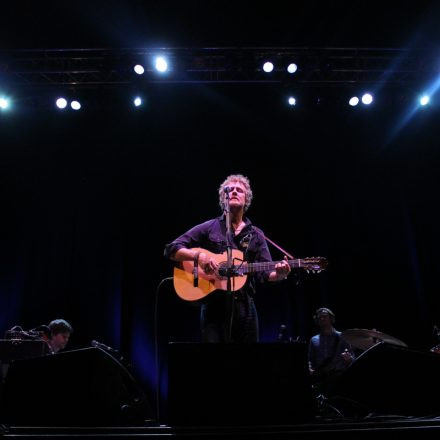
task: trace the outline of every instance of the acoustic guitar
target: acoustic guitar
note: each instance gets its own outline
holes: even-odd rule
[[[236,291],[243,287],[247,279],[248,274],[264,271],[271,271],[275,269],[275,265],[281,261],[261,262],[249,263],[243,260],[243,254],[240,250],[232,249],[232,261],[233,265],[228,274],[227,266],[227,253],[217,254],[212,253],[202,248],[193,248],[193,250],[205,253],[217,262],[219,266],[218,270],[212,274],[207,274],[198,266],[196,275],[193,261],[184,261],[179,263],[174,269],[173,279],[175,291],[180,298],[187,301],[198,301],[203,299],[216,290],[227,290],[228,275],[231,277],[231,290]],[[286,260],[292,269],[303,269],[309,272],[317,273],[323,270],[327,267],[327,260],[322,257],[309,257],[309,258]]]

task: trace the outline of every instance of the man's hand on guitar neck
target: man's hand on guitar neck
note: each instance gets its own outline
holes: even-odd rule
[[[291,268],[288,262],[288,260],[287,256],[284,256],[284,260],[283,260],[279,262],[275,265],[275,271],[271,272],[269,276],[269,280],[272,281],[281,281],[286,279],[291,271]]]

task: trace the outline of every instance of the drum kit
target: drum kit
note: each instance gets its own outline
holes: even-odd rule
[[[437,345],[431,348],[430,351],[437,354],[440,354],[440,344],[438,345]]]
[[[376,330],[374,329],[371,330],[367,329],[359,329],[355,328],[346,330],[341,333],[341,337],[347,342],[354,348],[362,350],[367,350],[372,347],[380,343],[385,343],[402,347],[407,347],[407,344],[400,340],[394,337]]]
[[[440,329],[438,326],[434,325],[433,330],[433,335],[436,337],[437,341],[440,341]],[[432,352],[438,354],[440,354],[440,344],[438,344],[436,345],[429,350]]]
[[[407,344],[400,340],[394,337],[376,330],[360,329],[355,328],[342,331],[341,336],[344,340],[350,344],[353,348],[365,351],[380,343],[385,343],[402,347],[407,347]],[[430,352],[440,354],[440,343],[430,349]],[[440,341],[440,329],[434,326],[434,330],[438,330],[437,336]]]

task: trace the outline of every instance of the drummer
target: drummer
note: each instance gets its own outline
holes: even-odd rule
[[[329,308],[321,307],[315,313],[313,317],[315,323],[319,329],[319,333],[315,335],[310,339],[308,353],[309,370],[314,382],[321,390],[325,394],[330,391],[331,385],[334,381],[352,362],[355,358],[354,352],[350,344],[341,338],[341,332],[335,329],[333,325],[335,321],[335,315]]]

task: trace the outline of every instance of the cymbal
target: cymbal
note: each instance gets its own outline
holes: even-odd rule
[[[381,332],[375,330],[363,329],[359,329],[355,328],[346,330],[341,332],[341,337],[353,347],[363,350],[367,350],[378,343],[383,342],[394,345],[405,347],[408,347],[404,342],[394,337]]]

